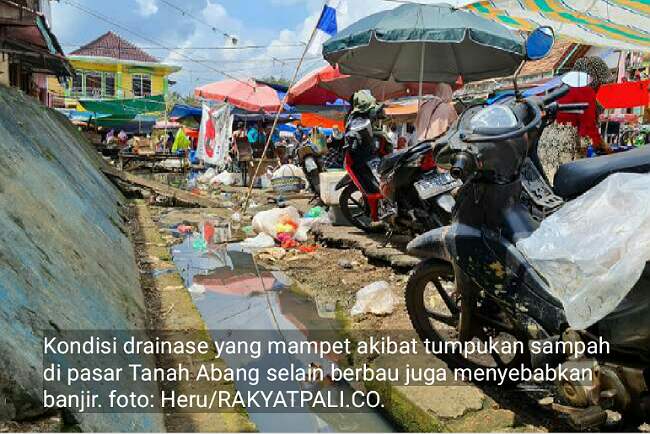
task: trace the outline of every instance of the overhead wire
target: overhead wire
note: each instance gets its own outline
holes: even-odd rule
[[[215,72],[249,86],[253,87],[251,84],[244,80],[242,80],[226,72],[205,64],[208,59],[194,59],[177,50],[171,49],[158,41],[131,29],[109,18],[98,12],[81,5],[73,0],[61,0],[62,3],[65,3],[95,18],[119,28],[140,38],[150,43],[167,49],[178,56],[190,62],[204,65]]]
[[[186,16],[210,28],[214,33],[221,33],[225,37],[229,39],[236,45],[238,41],[237,37],[228,33],[205,21],[197,17],[168,0],[159,0],[163,3],[179,12],[184,16]]]
[[[127,47],[121,48],[124,50],[135,50],[139,49],[152,50],[189,50],[187,51],[202,50],[226,51],[249,50],[277,48],[285,48],[304,47],[304,43],[300,42],[299,43],[287,44],[257,45],[233,46],[208,46],[186,47],[172,47],[148,46],[141,46],[133,48]],[[71,47],[80,47],[86,44],[84,43],[63,43],[62,46]]]

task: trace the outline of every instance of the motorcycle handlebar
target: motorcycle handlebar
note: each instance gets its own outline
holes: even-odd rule
[[[541,98],[544,105],[547,105],[566,95],[569,92],[570,88],[568,85],[564,84],[550,93],[546,95]]]
[[[585,110],[589,107],[589,103],[572,103],[568,104],[558,104],[558,110],[561,111],[572,111]]]
[[[476,166],[475,161],[472,155],[466,152],[460,152],[455,155],[453,159],[451,168],[449,173],[454,179],[463,180],[463,181],[476,170]]]

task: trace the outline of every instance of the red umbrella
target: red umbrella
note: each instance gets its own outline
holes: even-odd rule
[[[401,83],[379,80],[358,76],[343,75],[338,68],[327,65],[306,75],[289,90],[289,104],[296,105],[323,105],[329,102],[333,102],[340,98],[349,99],[357,91],[363,89],[369,89],[378,100],[384,100],[419,94],[418,83]],[[431,83],[423,83],[423,93],[432,93],[436,85]]]
[[[282,104],[277,92],[272,88],[266,85],[258,83],[253,80],[241,81],[230,79],[202,86],[195,89],[195,96],[201,98],[220,101],[227,102],[239,108],[254,112],[278,112]]]

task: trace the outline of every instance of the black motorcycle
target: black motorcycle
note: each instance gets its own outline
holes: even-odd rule
[[[415,234],[420,234],[426,231],[449,224],[451,220],[451,214],[455,201],[450,193],[462,185],[461,181],[451,177],[448,171],[442,171],[437,167],[432,142],[426,141],[384,158],[378,168],[378,173],[380,180],[380,190],[384,199],[380,203],[380,218],[392,228],[407,228]]]
[[[322,155],[317,150],[310,140],[306,140],[298,146],[295,152],[300,166],[302,168],[308,183],[308,187],[314,195],[314,200],[320,201],[321,192],[320,185],[320,172],[322,174],[324,165]]]
[[[345,159],[344,165],[348,174],[335,188],[342,191],[339,202],[343,214],[355,226],[367,232],[375,231],[381,228],[388,229],[389,237],[397,229],[419,234],[431,229],[449,223],[454,200],[448,193],[460,185],[460,181],[451,178],[448,173],[437,170],[431,141],[423,142],[401,151],[392,152],[394,146],[382,131],[373,128],[373,120],[381,117],[381,110],[374,116],[354,118],[349,120],[346,129]]]
[[[561,87],[542,97],[515,98],[490,106],[475,106],[465,111],[447,135],[436,143],[438,165],[448,167],[452,177],[464,182],[457,195],[451,225],[430,231],[409,243],[409,252],[423,259],[410,278],[406,293],[407,310],[415,329],[426,344],[508,341],[524,343],[524,351],[516,353],[497,351],[470,355],[459,351],[440,354],[450,366],[475,371],[488,368],[519,369],[523,366],[557,368],[560,364],[581,363],[589,369],[594,381],[560,381],[555,385],[564,404],[552,403],[554,409],[567,414],[576,429],[596,428],[607,421],[606,408],[650,419],[650,274],[648,267],[639,281],[616,310],[585,331],[569,328],[561,302],[551,295],[548,285],[516,247],[518,241],[528,237],[539,225],[540,215],[535,215],[524,197],[529,196],[525,188],[531,188],[536,201],[552,205],[551,210],[587,191],[615,172],[650,173],[650,148],[620,154],[581,160],[562,166],[557,173],[553,190],[547,185],[537,155],[537,144],[542,131],[558,111],[581,109],[580,105],[561,106],[556,101],[568,92],[574,81],[587,81],[586,74],[568,73]],[[598,343],[602,338],[611,344],[611,352],[577,360],[568,353],[542,357],[529,350],[534,343]],[[530,60],[546,57],[555,39],[551,28],[544,27],[532,32],[526,44]]]

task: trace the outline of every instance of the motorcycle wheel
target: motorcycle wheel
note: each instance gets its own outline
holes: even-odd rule
[[[461,296],[456,289],[454,272],[451,264],[434,259],[421,262],[415,269],[408,282],[406,290],[406,305],[409,317],[422,342],[428,341],[429,350],[451,367],[476,370],[488,368],[513,369],[527,364],[530,359],[527,339],[495,320],[483,316],[479,313],[478,302],[475,298],[464,303]],[[477,343],[491,336],[495,341],[506,340],[513,342],[518,340],[524,343],[524,353],[510,354],[501,354],[494,352],[487,354],[475,354],[464,356],[461,352],[449,351],[441,351],[441,348],[453,347],[455,343],[469,341]]]
[[[348,222],[367,233],[377,232],[374,226],[373,227],[369,208],[363,195],[358,189],[355,184],[351,183],[344,188],[339,199],[339,204],[342,213]]]
[[[314,194],[320,198],[321,193],[320,184],[320,175],[318,170],[313,170],[312,172],[308,172],[306,176],[307,176],[311,189]]]

